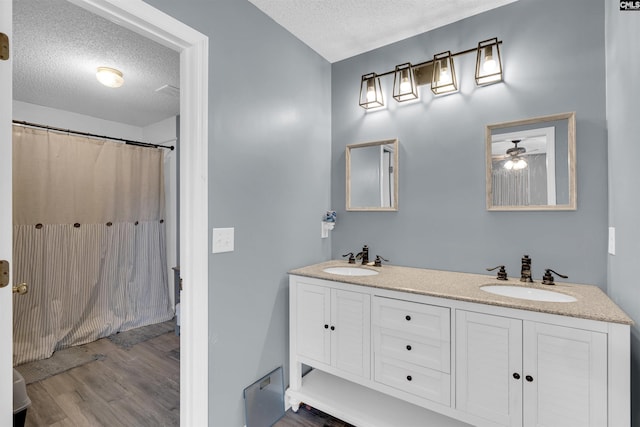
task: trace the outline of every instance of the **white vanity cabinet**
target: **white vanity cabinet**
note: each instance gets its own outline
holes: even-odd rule
[[[489,280],[485,276],[385,266],[374,276],[341,279],[323,271],[327,266],[344,265],[334,261],[300,269],[290,275],[290,345],[288,402],[296,412],[301,401],[356,426],[371,427],[542,427],[629,427],[630,420],[630,319],[597,288],[586,285],[558,286],[554,288],[576,296],[576,303],[531,302],[517,306],[509,298],[492,295],[477,289]],[[303,365],[314,368],[303,376]]]
[[[316,367],[323,365],[330,371],[340,372],[345,375],[368,378],[370,377],[370,295],[323,285],[307,283],[304,280],[297,284],[296,295],[296,333],[297,355],[302,362]]]
[[[605,333],[461,310],[456,310],[456,405],[457,409],[503,426],[525,426],[599,427],[607,425],[607,337]]]

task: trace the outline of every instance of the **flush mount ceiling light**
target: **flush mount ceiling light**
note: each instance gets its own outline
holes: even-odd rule
[[[498,38],[492,38],[478,43],[476,66],[476,72],[475,77],[477,85],[486,85],[496,83],[502,81],[502,67]]]
[[[412,100],[419,98],[417,87],[424,85],[431,85],[431,90],[437,95],[456,92],[458,90],[456,74],[454,64],[454,57],[471,53],[477,53],[475,80],[478,87],[502,81],[503,70],[499,46],[502,42],[495,37],[478,43],[477,47],[454,53],[447,51],[436,55],[430,60],[413,65],[409,63],[397,65],[393,71],[388,71],[380,74],[374,73],[362,75],[359,105],[366,109],[370,109],[384,106],[381,89],[380,78],[387,75],[394,74],[393,97],[396,101],[401,102]]]
[[[405,64],[402,64],[395,67],[393,93],[393,97],[396,101],[401,102],[413,100],[418,98],[417,87],[412,66],[409,62]]]
[[[98,67],[97,69],[96,76],[97,80],[102,84],[108,87],[115,88],[122,87],[124,80],[122,72],[116,69],[108,67]]]
[[[366,109],[378,108],[384,106],[384,104],[380,80],[376,73],[371,73],[362,76],[359,105]]]

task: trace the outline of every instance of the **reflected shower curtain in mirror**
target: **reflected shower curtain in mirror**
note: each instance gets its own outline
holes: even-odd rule
[[[547,167],[545,154],[526,155],[527,167],[519,170],[504,168],[504,160],[494,160],[492,164],[492,194],[494,206],[525,206],[555,204],[555,200],[549,200],[547,196]]]
[[[13,283],[28,283],[29,293],[14,296],[14,365],[49,357],[56,350],[93,341],[117,332],[172,319],[174,313],[169,301],[164,224],[163,152],[159,149],[145,148],[29,128],[13,126],[13,172],[14,258]]]

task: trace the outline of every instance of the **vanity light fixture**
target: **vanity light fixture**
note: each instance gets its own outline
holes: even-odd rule
[[[396,101],[401,102],[413,100],[418,98],[417,87],[412,65],[408,63],[395,66],[394,78],[393,97]]]
[[[371,73],[362,76],[360,94],[360,100],[359,105],[366,109],[378,108],[384,106],[384,104],[380,80],[376,73]]]
[[[108,67],[97,67],[96,77],[99,82],[108,87],[115,88],[121,87],[124,82],[123,73],[116,69]]]
[[[478,43],[476,65],[476,70],[475,77],[477,85],[486,85],[496,83],[502,81],[502,66],[498,38],[492,38]]]
[[[434,94],[439,95],[454,92],[458,90],[454,64],[450,51],[447,51],[434,55],[431,88]]]
[[[436,55],[430,60],[416,64],[406,63],[396,66],[394,70],[381,73],[370,73],[362,76],[360,92],[359,105],[366,109],[384,107],[380,78],[387,75],[394,74],[393,97],[397,102],[401,102],[418,99],[418,86],[430,84],[434,94],[439,95],[454,92],[458,90],[456,74],[454,64],[454,57],[471,53],[475,53],[477,56],[475,77],[478,87],[502,81],[503,75],[503,69],[499,47],[502,42],[495,37],[481,42],[476,47],[453,53],[446,51]]]

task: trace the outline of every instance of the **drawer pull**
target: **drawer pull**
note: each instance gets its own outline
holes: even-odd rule
[[[513,373],[513,378],[517,380],[520,379],[520,374],[516,373]]]
[[[411,316],[410,315],[406,315],[405,318],[408,322],[409,321],[411,320]]]
[[[406,377],[407,381],[412,381],[412,376],[409,375]]]
[[[411,345],[407,345],[406,348],[409,352],[412,348],[412,346]]]

